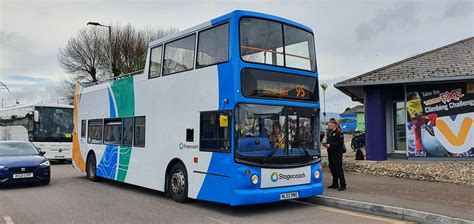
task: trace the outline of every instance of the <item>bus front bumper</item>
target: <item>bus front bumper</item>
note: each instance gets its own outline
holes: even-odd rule
[[[290,199],[307,198],[312,197],[316,195],[320,195],[323,193],[324,187],[322,182],[294,186],[259,189],[231,189],[231,201],[230,205],[233,206],[252,204],[266,203],[286,200],[288,199],[281,199],[282,194],[298,192],[298,198],[292,198]]]

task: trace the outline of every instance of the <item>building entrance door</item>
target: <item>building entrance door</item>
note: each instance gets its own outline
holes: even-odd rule
[[[394,123],[393,125],[394,129],[393,134],[394,132],[394,153],[406,154],[407,153],[406,142],[406,119],[407,114],[406,110],[405,103],[404,101],[397,101],[393,103],[393,119]]]

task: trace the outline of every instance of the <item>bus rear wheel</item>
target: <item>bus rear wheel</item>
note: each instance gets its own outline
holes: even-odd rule
[[[96,176],[96,158],[94,154],[92,153],[87,157],[86,170],[87,177],[90,181],[95,182],[96,182],[100,179]]]
[[[181,163],[177,163],[172,166],[169,176],[168,174],[168,190],[171,196],[171,198],[177,202],[182,203],[187,201],[188,197],[188,179],[187,172],[185,166]]]

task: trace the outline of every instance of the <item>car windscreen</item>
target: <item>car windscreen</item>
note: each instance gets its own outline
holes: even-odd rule
[[[6,156],[27,155],[35,155],[39,154],[38,150],[30,143],[28,142],[0,142],[0,156]]]

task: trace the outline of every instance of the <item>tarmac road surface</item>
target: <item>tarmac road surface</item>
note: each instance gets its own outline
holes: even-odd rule
[[[52,179],[50,185],[44,186],[36,186],[32,185],[8,187],[0,189],[0,224],[29,223],[406,223],[403,221],[316,205],[306,201],[295,200],[269,204],[235,207],[214,203],[198,201],[193,201],[184,204],[176,203],[160,192],[126,184],[110,181],[105,181],[94,183],[89,181],[69,164],[53,164],[52,169]]]

